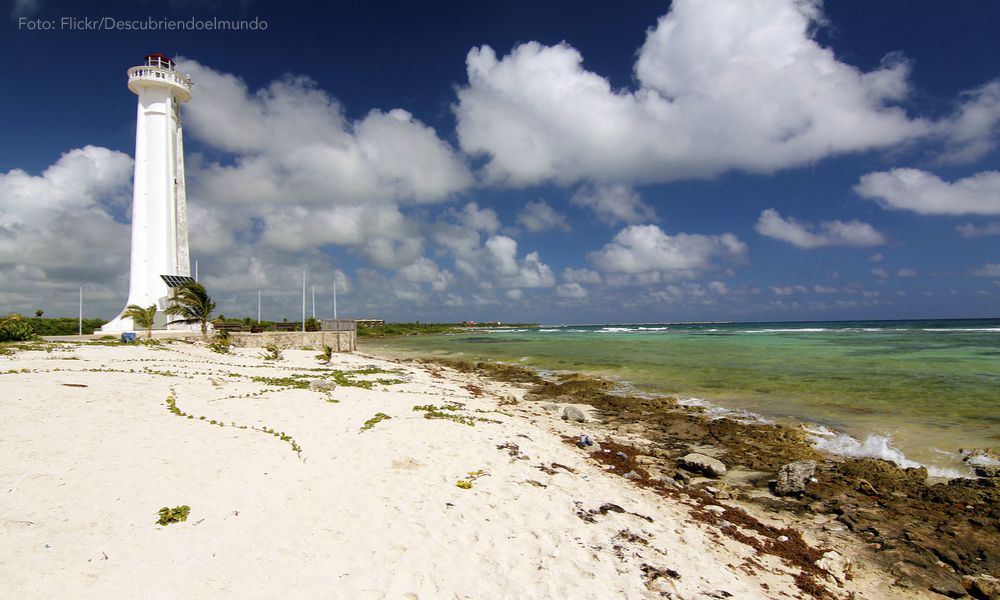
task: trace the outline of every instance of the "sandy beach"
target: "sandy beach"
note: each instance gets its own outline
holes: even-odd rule
[[[599,423],[561,420],[562,406],[522,400],[526,390],[428,363],[392,361],[363,352],[335,355],[328,366],[313,351],[285,350],[280,361],[265,360],[260,350],[239,349],[225,356],[198,344],[174,342],[157,345],[46,344],[47,350],[13,349],[0,363],[0,598],[350,598],[355,599],[518,598],[926,598],[932,593],[892,586],[893,578],[866,564],[864,545],[822,519],[800,522],[785,515],[755,515],[766,525],[799,531],[805,548],[824,557],[810,573],[778,552],[759,551],[779,543],[739,525],[737,503],[707,503],[681,493],[668,498],[637,486],[563,438],[588,434],[600,443],[606,437]],[[187,520],[160,526],[158,510],[188,505]],[[743,531],[744,543],[720,531],[724,526]],[[698,518],[711,511],[729,521]]]

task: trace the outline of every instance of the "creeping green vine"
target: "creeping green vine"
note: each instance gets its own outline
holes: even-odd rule
[[[475,421],[495,423],[499,423],[499,421],[478,417],[473,417],[456,414],[448,414],[441,411],[457,411],[460,407],[453,405],[449,405],[438,407],[431,405],[413,406],[413,411],[424,411],[424,418],[429,419],[446,419],[469,426],[475,426]]]
[[[392,417],[383,413],[379,412],[375,416],[364,423],[361,428],[359,432],[363,432],[370,429],[375,425],[381,421],[391,419]]]
[[[302,449],[292,437],[283,432],[278,432],[271,428],[263,427],[256,427],[244,425],[238,425],[233,421],[230,426],[239,429],[249,429],[270,434],[290,444],[294,452],[301,458]],[[187,413],[177,407],[173,389],[167,398],[166,403],[169,411],[174,414],[189,419],[195,419],[195,416]],[[221,421],[209,420],[205,416],[201,416],[196,420],[205,421],[212,425],[217,425],[220,427],[226,427],[227,425]]]

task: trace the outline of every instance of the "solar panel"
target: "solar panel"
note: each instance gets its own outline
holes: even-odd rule
[[[162,275],[160,276],[170,288],[176,288],[181,286],[186,283],[195,282],[193,278],[188,276],[170,275]]]

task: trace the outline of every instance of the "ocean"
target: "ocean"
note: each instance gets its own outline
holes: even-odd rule
[[[572,371],[608,377],[631,393],[672,395],[686,404],[704,406],[709,413],[746,420],[803,424],[813,437],[815,447],[847,456],[885,458],[903,467],[926,466],[932,478],[968,475],[970,467],[962,462],[962,449],[1000,446],[1000,319],[943,320],[553,326],[515,329],[499,328],[463,334],[363,339],[362,346],[397,356],[432,356],[511,363],[549,372]]]

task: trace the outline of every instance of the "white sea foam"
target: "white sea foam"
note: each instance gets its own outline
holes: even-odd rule
[[[949,478],[968,477],[968,472],[955,468],[925,465],[907,458],[903,451],[893,445],[892,437],[887,435],[871,434],[862,441],[847,434],[838,432],[820,424],[805,423],[800,426],[811,438],[813,448],[851,458],[876,458],[892,462],[901,468],[912,468],[927,467],[929,478]],[[714,419],[727,417],[743,423],[772,423],[769,419],[752,412],[722,408],[709,401],[697,398],[678,399],[678,403],[684,406],[702,407],[706,415]],[[976,457],[967,461],[971,464],[993,464],[987,457]],[[950,457],[954,456],[950,453],[933,449]]]
[[[989,466],[991,467],[1000,466],[1000,461],[984,454],[972,454],[965,452],[966,459],[964,459],[967,464],[974,466]]]
[[[833,330],[825,328],[767,328],[769,329],[746,330],[742,333],[786,333],[784,332],[801,333],[828,332]],[[739,330],[734,330],[734,333],[739,333]]]
[[[892,436],[870,434],[862,441],[843,433],[831,434],[830,430],[822,428],[817,433],[813,434],[813,448],[852,458],[874,458],[886,460],[892,462],[901,468],[917,468],[925,465],[909,459],[905,455],[903,451],[893,445]],[[954,478],[966,476],[960,470],[952,468],[928,466],[928,476],[938,478]]]
[[[703,408],[704,414],[710,417],[714,420],[724,418],[729,418],[745,424],[752,423],[771,423],[770,420],[759,414],[740,409],[729,409],[718,406],[709,401],[693,397],[691,398],[678,398],[678,404],[682,406],[697,407]]]
[[[934,332],[1000,332],[1000,328],[926,328],[921,331]]]

